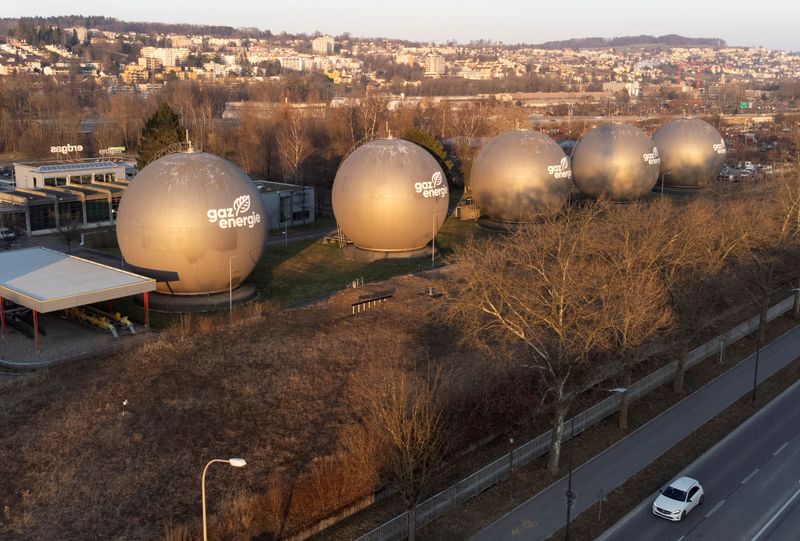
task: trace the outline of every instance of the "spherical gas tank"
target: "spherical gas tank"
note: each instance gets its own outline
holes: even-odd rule
[[[661,170],[664,185],[672,188],[695,189],[704,187],[714,180],[721,170],[726,157],[726,145],[720,133],[710,124],[698,119],[677,119],[669,122],[656,131],[653,138],[661,154]]]
[[[343,231],[356,247],[367,250],[390,252],[411,251],[424,248],[441,226],[447,215],[449,196],[447,181],[439,164],[425,149],[413,143],[400,139],[378,139],[370,142],[358,148],[345,158],[338,170],[333,184],[332,201],[335,218]]]
[[[658,179],[660,160],[660,153],[653,140],[643,131],[633,126],[622,124],[606,124],[589,131],[578,143],[572,154],[572,166],[575,185],[586,196],[594,198],[605,196],[615,200],[631,200],[639,198],[651,191]]]
[[[237,287],[252,271],[261,255],[266,237],[268,222],[260,194],[249,177],[236,165],[215,155],[197,152],[181,152],[167,155],[147,165],[131,181],[120,202],[117,221],[117,237],[123,257],[131,270],[156,279],[158,292],[180,295],[204,294],[225,291],[230,287]]]
[[[565,203],[572,189],[572,173],[568,159],[558,144],[548,137],[538,132],[514,131],[496,136],[487,142],[473,162],[470,183],[473,195],[479,206],[488,217],[496,221],[513,223],[528,222],[543,214],[554,212]]]

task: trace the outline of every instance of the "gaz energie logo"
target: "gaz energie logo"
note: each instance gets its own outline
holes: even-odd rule
[[[643,154],[644,161],[650,165],[660,165],[660,158],[658,149],[654,145],[652,152]]]
[[[558,165],[553,165],[547,166],[548,174],[553,175],[554,178],[559,179],[566,178],[568,179],[572,177],[572,173],[569,166],[569,160],[565,157],[563,157]]]
[[[726,154],[726,146],[723,138],[722,140],[721,138],[720,143],[712,145],[712,149],[718,154]]]
[[[446,197],[448,193],[447,185],[444,181],[442,173],[438,171],[433,173],[429,182],[418,182],[414,184],[416,193],[421,194],[426,198],[439,197]]]
[[[208,209],[207,214],[209,223],[217,223],[221,229],[244,227],[253,228],[256,224],[261,222],[261,217],[259,213],[254,212],[247,214],[251,206],[251,202],[250,195],[243,195],[234,199],[232,207],[216,209]]]

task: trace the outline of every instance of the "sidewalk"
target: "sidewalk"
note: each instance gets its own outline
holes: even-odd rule
[[[599,494],[608,494],[657,458],[750,391],[753,383],[754,359],[753,354],[743,361],[614,445],[573,471],[572,489],[577,495],[572,512],[573,519],[594,504]],[[528,540],[546,539],[566,524],[565,495],[568,480],[564,477],[490,525],[472,538],[479,541],[523,539]],[[762,349],[759,364],[759,382],[766,379],[797,358],[800,351],[800,327],[796,327]]]

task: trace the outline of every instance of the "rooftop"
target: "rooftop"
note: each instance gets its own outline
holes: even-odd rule
[[[77,257],[39,247],[7,251],[0,254],[0,296],[28,308],[44,313],[153,291],[157,288],[155,280]]]
[[[49,165],[41,165],[35,168],[37,172],[71,171],[84,170],[91,170],[99,168],[116,168],[122,165],[114,162],[106,161],[94,162],[72,163]]]
[[[669,486],[676,488],[685,492],[689,490],[697,481],[694,479],[687,477],[681,477],[672,482]]]

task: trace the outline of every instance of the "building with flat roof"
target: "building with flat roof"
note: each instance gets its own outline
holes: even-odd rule
[[[116,225],[116,211],[130,182],[135,182],[135,178],[129,179],[133,166],[121,160],[110,160],[74,160],[70,161],[14,164],[17,185],[0,191],[0,227],[9,227],[19,235],[37,235],[62,232],[66,229],[81,230],[95,227]],[[315,219],[315,192],[313,187],[285,183],[256,180],[255,184],[264,204],[270,230],[312,223]]]
[[[48,186],[55,187],[60,187],[85,184],[123,181],[127,178],[126,170],[131,168],[133,164],[123,161],[114,161],[106,159],[81,159],[77,160],[15,163],[14,168],[15,187],[23,189],[35,189]]]
[[[314,188],[310,186],[304,186],[286,183],[256,180],[255,184],[261,195],[267,216],[269,229],[275,229],[313,223],[315,219],[315,203]]]
[[[64,162],[14,163],[15,182],[10,189],[0,191],[0,226],[12,228],[17,234],[36,235],[61,231],[66,228],[77,229],[113,225],[117,208],[128,183],[126,170],[131,169],[131,165],[123,161],[99,160],[73,160]]]

